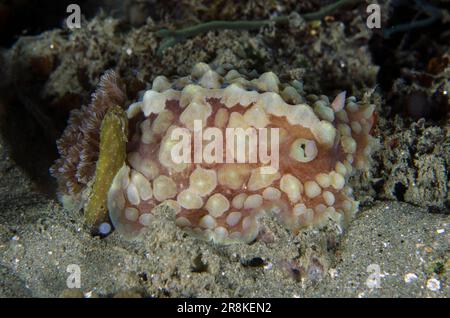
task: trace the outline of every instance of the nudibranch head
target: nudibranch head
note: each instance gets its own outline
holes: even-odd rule
[[[331,104],[326,96],[308,96],[309,105],[294,87],[281,83],[275,74],[268,72],[255,79],[248,79],[233,70],[221,76],[204,63],[198,63],[189,75],[172,81],[163,76],[155,77],[151,88],[144,93],[141,100],[130,105],[127,110],[130,131],[126,161],[114,178],[108,194],[108,208],[111,220],[117,231],[130,238],[138,238],[149,227],[159,206],[165,205],[175,210],[177,225],[202,237],[220,243],[240,241],[249,242],[257,238],[260,228],[260,217],[266,213],[274,213],[286,226],[295,231],[309,225],[322,224],[329,218],[341,222],[349,219],[357,210],[358,206],[347,183],[348,179],[356,170],[367,166],[371,150],[372,138],[370,134],[373,123],[374,106],[340,94]]]

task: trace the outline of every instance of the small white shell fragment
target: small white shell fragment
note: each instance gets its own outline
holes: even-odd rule
[[[405,283],[410,283],[418,279],[418,276],[416,274],[412,273],[407,273],[406,275],[405,273],[404,279]]]
[[[441,288],[441,286],[440,281],[435,278],[429,278],[426,285],[428,290],[435,292],[439,291]]]

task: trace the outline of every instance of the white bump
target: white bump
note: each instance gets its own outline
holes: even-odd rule
[[[128,156],[128,161],[132,167],[134,169],[138,171],[148,178],[148,179],[153,180],[159,173],[159,169],[156,163],[156,162],[150,160],[146,158],[142,158],[138,152],[131,152]]]
[[[300,198],[303,191],[303,186],[299,180],[297,178],[290,174],[286,174],[281,178],[280,183],[280,189],[287,194],[289,199],[292,203],[297,203]]]
[[[319,204],[315,206],[314,210],[318,213],[322,214],[326,211],[327,207],[323,204]]]
[[[247,178],[250,174],[250,168],[245,164],[225,164],[221,165],[218,171],[218,181],[221,185],[225,186],[234,190],[241,190]]]
[[[209,194],[216,188],[217,184],[217,178],[216,171],[212,169],[208,170],[209,169],[204,169],[198,166],[192,173],[189,178],[190,182],[190,189],[201,196],[204,196]]]
[[[136,102],[132,104],[128,107],[127,111],[127,115],[128,119],[130,119],[134,117],[139,114],[142,110],[143,104],[143,102]]]
[[[332,122],[334,121],[335,117],[333,109],[327,106],[325,102],[321,100],[320,100],[314,103],[314,110],[319,117],[320,118],[327,121]]]
[[[151,121],[150,119],[146,119],[140,124],[141,134],[141,142],[145,144],[150,144],[155,142],[156,140],[154,134],[151,129]]]
[[[192,226],[190,221],[185,217],[180,217],[176,218],[175,224],[179,227],[190,227]]]
[[[162,92],[171,88],[171,84],[168,79],[164,76],[157,76],[153,81],[152,86],[152,90],[159,92]]]
[[[269,186],[277,179],[281,177],[280,176],[279,172],[273,173],[274,174],[261,173],[263,172],[262,167],[258,167],[260,168],[253,169],[247,185],[249,191],[256,191]]]
[[[354,112],[358,111],[359,107],[354,101],[348,101],[348,103],[346,105],[346,109],[350,112],[354,113]]]
[[[375,109],[375,105],[371,104],[373,105],[369,105],[363,108],[362,109],[362,114],[365,119],[370,119]]]
[[[208,215],[203,216],[200,220],[199,225],[204,228],[209,229],[214,229],[216,225],[216,221],[215,220],[212,216],[207,214]]]
[[[305,213],[306,213],[307,209],[305,205],[306,204],[301,203],[300,204],[296,204],[293,209],[293,211],[294,215],[299,216]]]
[[[247,199],[247,194],[245,193],[240,193],[233,198],[232,202],[232,206],[237,209],[241,209],[243,207],[246,197]]]
[[[314,181],[308,181],[306,182],[305,183],[305,192],[306,194],[309,198],[313,198],[321,194],[321,189],[319,185]]]
[[[210,70],[210,69],[209,65],[203,62],[198,62],[200,63],[195,64],[192,69],[191,74],[194,78],[201,78],[203,75],[204,74]]]
[[[231,81],[236,79],[241,78],[241,74],[237,71],[233,69],[229,71],[228,71],[226,75],[225,76],[226,81],[230,82]]]
[[[275,201],[280,199],[281,195],[281,191],[276,188],[272,187],[267,187],[269,188],[264,189],[263,194],[263,198],[270,201]]]
[[[263,201],[262,196],[258,194],[255,194],[248,196],[244,203],[244,209],[253,209],[258,208],[262,205]]]
[[[159,113],[153,122],[151,126],[151,130],[153,134],[159,135],[163,135],[167,130],[170,126],[173,121],[175,116],[172,112],[167,110],[163,110],[163,111]]]
[[[319,143],[319,144],[323,144],[329,146],[333,146],[336,135],[336,130],[334,126],[330,122],[323,120],[322,120],[311,128],[314,135]]]
[[[131,176],[131,181],[136,187],[139,193],[141,199],[145,201],[151,199],[153,195],[153,194],[150,182],[140,173],[136,171],[132,171]]]
[[[352,205],[351,201],[347,200],[344,200],[342,204],[342,206],[345,212],[351,212],[352,210],[353,205]]]
[[[214,229],[214,241],[219,243],[224,241],[227,237],[228,236],[228,232],[227,229],[221,226],[219,226]]]
[[[266,112],[267,113],[274,115],[279,117],[284,116],[288,113],[289,110],[296,110],[297,113],[305,112],[305,114],[309,111],[301,106],[305,106],[309,108],[309,106],[304,105],[292,106],[288,107],[288,106],[281,97],[281,96],[275,93],[266,92],[268,93],[259,94],[258,99],[258,104],[261,104]],[[294,118],[287,118],[288,120],[295,121],[289,123],[294,124],[302,117],[299,115]],[[310,112],[315,116],[312,110],[310,108]]]
[[[339,123],[337,126],[338,131],[339,131],[342,136],[351,136],[351,128],[346,124]]]
[[[210,89],[217,89],[221,87],[221,77],[216,72],[211,70],[207,70],[202,76],[199,81],[199,84],[203,87]]]
[[[241,218],[242,214],[239,212],[231,212],[226,218],[226,223],[231,227],[235,227],[233,226],[237,225]]]
[[[158,201],[163,201],[167,199],[175,197],[177,190],[175,182],[170,178],[166,176],[162,175],[158,177],[153,181],[153,194]]]
[[[245,107],[257,101],[259,96],[258,92],[254,91],[247,91],[238,85],[236,84],[231,84],[226,87],[223,91],[223,97],[222,102],[227,106],[225,107],[230,108],[238,104],[239,104]]]
[[[214,126],[218,128],[222,128],[226,127],[227,121],[228,123],[229,114],[226,108],[220,108],[217,112],[215,116],[214,122]]]
[[[153,113],[159,114],[162,110],[164,110],[166,105],[167,97],[165,93],[161,93],[151,90],[149,90],[145,92],[143,99],[143,104],[142,109],[146,117]]]
[[[322,173],[318,173],[320,174],[316,175],[315,179],[319,185],[323,188],[326,188],[330,186],[331,184],[331,179],[328,174]]]
[[[136,187],[133,183],[130,183],[127,189],[127,197],[129,202],[133,205],[139,205],[140,201],[139,193]]]
[[[332,206],[335,202],[335,197],[333,193],[329,191],[324,191],[322,195],[325,202],[328,206]]]
[[[195,102],[191,102],[181,114],[179,118],[180,122],[190,130],[193,131],[194,129],[194,120],[200,120],[202,124],[202,127],[205,127],[208,118],[211,114],[212,110],[211,105],[203,103],[202,104]]]
[[[348,136],[342,136],[341,143],[342,146],[345,153],[348,153],[353,154],[356,150],[356,146],[357,148],[356,142],[352,137]]]
[[[267,115],[264,110],[260,105],[255,105],[252,107],[244,113],[243,117],[247,124],[248,124],[256,128],[262,128],[266,127],[269,123],[269,118],[268,120]]]
[[[244,231],[250,228],[254,222],[254,219],[250,216],[245,217],[242,221],[242,228]]]
[[[242,234],[238,231],[237,231],[230,233],[230,236],[229,234],[230,239],[235,240],[240,240],[242,238]]]
[[[362,130],[362,127],[360,123],[356,121],[352,121],[351,123],[351,127],[353,131],[357,134],[360,134]]]
[[[293,104],[300,104],[302,100],[302,98],[295,88],[291,86],[286,86],[281,93],[282,98],[287,102]]]
[[[257,88],[262,91],[278,93],[279,89],[278,88],[279,80],[277,76],[272,72],[268,72],[264,73],[257,79],[252,80],[251,82],[256,85]]]
[[[126,208],[124,214],[125,212],[125,218],[130,221],[133,222],[134,222],[138,219],[139,215],[139,211],[135,208],[131,207],[127,207],[129,208]]]
[[[341,121],[347,123],[349,122],[349,120],[347,112],[343,109],[344,110],[339,111],[336,113],[336,117]]]
[[[144,226],[149,226],[153,220],[154,218],[154,216],[152,214],[148,213],[144,213],[139,216],[139,223]]]
[[[340,174],[344,176],[347,174],[347,170],[345,166],[342,162],[338,161],[335,166],[335,170]]]
[[[217,193],[209,197],[209,198],[205,206],[206,209],[208,210],[209,214],[216,218],[222,216],[224,212],[228,210],[230,206],[230,204],[227,198],[223,195],[219,193]]]
[[[343,91],[337,95],[331,104],[331,107],[335,110],[333,111],[338,112],[342,110],[345,105],[346,97],[346,91]]]
[[[333,171],[331,173],[330,171],[331,183],[331,184],[335,189],[340,190],[344,187],[345,183],[345,178],[340,174]]]
[[[180,206],[186,209],[198,209],[202,207],[203,205],[203,201],[201,197],[196,193],[188,189],[179,193],[177,197],[177,201]]]

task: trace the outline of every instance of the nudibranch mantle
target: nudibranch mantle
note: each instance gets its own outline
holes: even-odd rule
[[[367,168],[373,140],[370,133],[374,120],[374,105],[357,102],[355,97],[345,97],[345,92],[338,95],[331,104],[326,96],[308,96],[313,105],[307,105],[294,86],[282,84],[274,73],[268,72],[250,81],[233,69],[222,77],[203,62],[193,68],[191,75],[171,81],[163,76],[155,77],[150,90],[145,91],[141,100],[129,106],[127,112],[131,134],[127,148],[127,160],[115,177],[108,193],[108,209],[114,228],[128,238],[139,238],[150,225],[159,206],[166,205],[176,211],[176,225],[203,238],[219,243],[250,242],[257,238],[260,228],[260,217],[266,213],[273,213],[289,228],[296,231],[305,226],[321,224],[330,218],[338,222],[349,220],[358,209],[358,202],[352,198],[352,190],[347,184],[348,178],[358,169]],[[172,137],[175,130],[198,133],[195,123],[205,132],[211,127],[225,136],[227,128],[278,129],[279,165],[275,171],[263,173],[264,164],[248,160],[240,163],[226,161],[200,162],[193,159],[194,154],[189,155],[190,161],[178,162],[173,159],[173,148],[180,142]],[[202,138],[200,146],[205,149],[215,140]],[[244,142],[247,150],[251,149],[248,138]],[[190,143],[199,145],[193,136]],[[224,142],[223,153],[229,147]],[[268,145],[272,140],[267,136]]]
[[[113,178],[112,184],[103,186],[105,204],[111,221],[117,231],[127,238],[138,239],[147,231],[160,207],[167,206],[174,210],[176,225],[200,237],[217,243],[250,242],[256,239],[261,229],[261,217],[271,213],[295,233],[303,227],[325,225],[329,219],[342,225],[348,222],[358,209],[358,202],[354,200],[348,180],[357,170],[367,169],[370,163],[370,154],[377,142],[370,134],[374,121],[374,106],[365,98],[360,101],[342,91],[331,103],[327,96],[308,95],[305,99],[295,85],[281,83],[275,73],[269,72],[250,80],[235,70],[220,73],[213,70],[206,63],[197,63],[190,75],[171,80],[163,76],[156,76],[149,90],[143,92],[141,99],[126,108],[128,130],[125,161]],[[68,125],[57,145],[61,156],[50,170],[57,179],[60,197],[64,204],[86,208],[95,178],[100,150],[100,132],[102,121],[111,106],[124,106],[125,95],[122,83],[114,72],[108,71],[102,78],[90,105],[72,112]],[[184,145],[192,146],[190,154],[175,158],[182,139]],[[244,131],[249,134],[240,139],[237,135],[227,135],[229,131]],[[239,150],[244,153],[239,162]]]

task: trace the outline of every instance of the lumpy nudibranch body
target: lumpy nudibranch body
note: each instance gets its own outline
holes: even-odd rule
[[[281,83],[275,74],[268,72],[255,79],[248,79],[234,70],[220,75],[203,62],[195,65],[190,75],[171,81],[163,76],[155,77],[150,90],[144,92],[142,99],[126,108],[129,130],[126,161],[115,176],[108,192],[107,203],[110,218],[116,230],[128,238],[139,238],[150,225],[159,206],[165,205],[175,210],[177,225],[201,237],[220,243],[240,241],[249,242],[257,238],[260,228],[260,216],[273,212],[286,226],[294,231],[306,226],[323,224],[329,219],[344,223],[358,210],[358,203],[352,198],[352,190],[347,183],[349,177],[357,170],[367,168],[373,142],[370,132],[374,121],[374,106],[340,93],[331,103],[326,96],[307,96],[308,103],[293,86]],[[103,82],[102,87],[115,86]],[[60,160],[58,167],[65,167]]]
[[[238,240],[249,242],[257,237],[259,229],[259,217],[265,213],[276,213],[284,224],[294,230],[308,225],[320,223],[327,218],[342,219],[349,218],[357,209],[357,203],[352,199],[351,190],[345,183],[355,168],[364,168],[370,149],[370,132],[373,122],[374,106],[358,104],[353,96],[345,100],[345,93],[339,95],[331,105],[326,97],[317,98],[311,106],[304,103],[293,87],[280,84],[278,78],[271,72],[262,74],[258,79],[248,80],[235,71],[230,71],[223,77],[209,68],[205,63],[195,65],[191,75],[171,82],[163,76],[156,77],[150,90],[146,91],[141,101],[133,104],[127,109],[132,135],[128,145],[127,162],[117,174],[108,194],[108,207],[111,219],[116,229],[128,237],[137,237],[151,224],[157,205],[167,205],[176,210],[176,225],[221,244]]]

